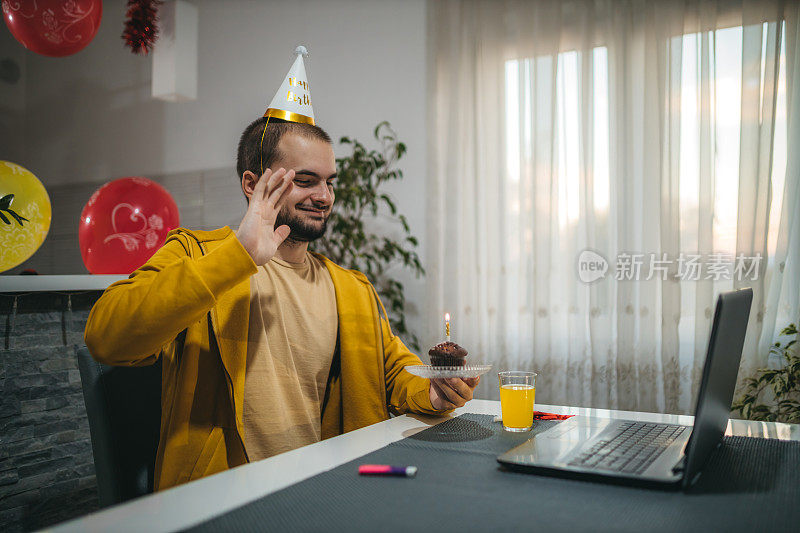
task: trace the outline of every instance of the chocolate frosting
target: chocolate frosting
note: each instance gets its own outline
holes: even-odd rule
[[[429,356],[445,356],[449,357],[462,358],[466,357],[467,352],[464,348],[453,342],[449,341],[434,345],[428,352]]]

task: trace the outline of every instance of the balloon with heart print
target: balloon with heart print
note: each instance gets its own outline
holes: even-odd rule
[[[179,212],[176,204],[169,192],[160,185],[148,179],[140,177],[126,177],[109,182],[95,192],[84,207],[81,214],[79,230],[79,243],[84,264],[91,274],[129,274],[144,264],[164,242],[168,232],[179,226]]]
[[[89,44],[98,32],[102,16],[102,0],[2,0],[2,9],[5,22],[13,36],[26,48],[39,54],[52,57],[60,57],[73,54],[81,50]]]

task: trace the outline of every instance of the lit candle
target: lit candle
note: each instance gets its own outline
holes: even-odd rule
[[[446,342],[450,342],[451,337],[450,336],[450,314],[446,312],[445,316],[445,320]]]

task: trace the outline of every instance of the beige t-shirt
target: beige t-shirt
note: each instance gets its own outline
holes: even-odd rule
[[[321,440],[321,409],[337,338],[338,320],[334,287],[329,272],[322,261],[307,252],[303,263],[290,263],[274,258],[251,277],[251,296],[244,398],[244,437],[249,460],[259,460]]]

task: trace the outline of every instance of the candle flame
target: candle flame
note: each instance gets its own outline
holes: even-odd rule
[[[449,313],[445,313],[445,321],[450,321],[450,315]]]

